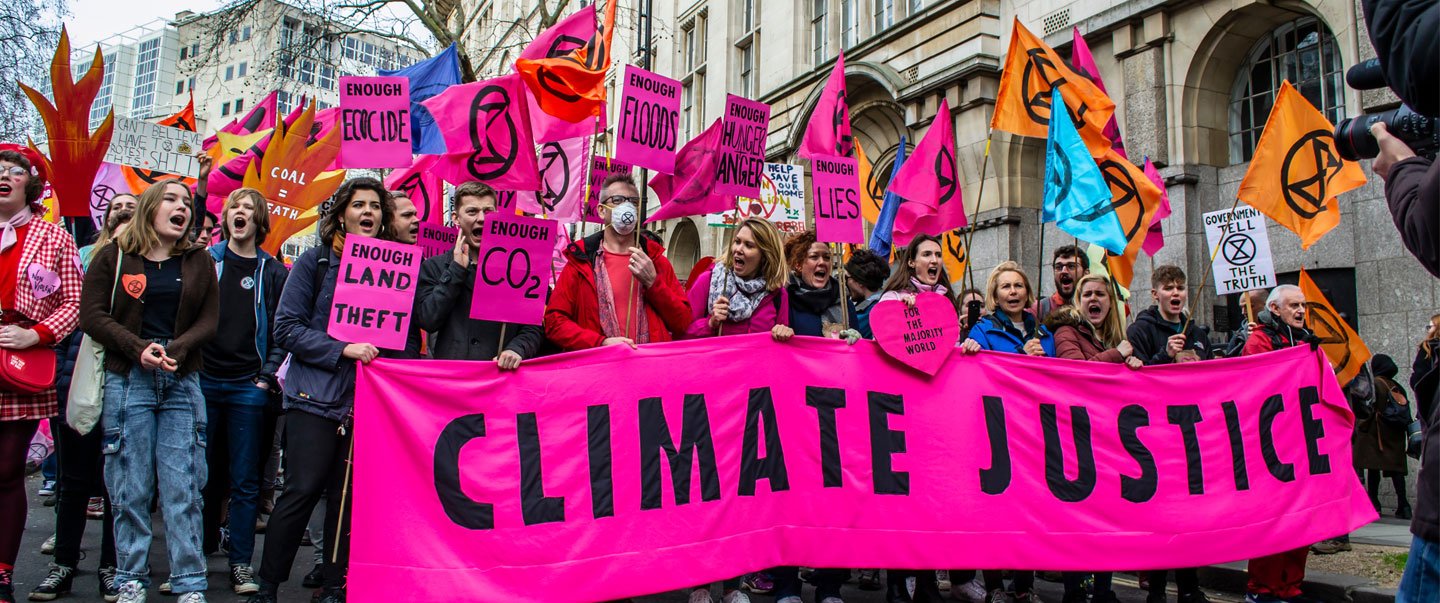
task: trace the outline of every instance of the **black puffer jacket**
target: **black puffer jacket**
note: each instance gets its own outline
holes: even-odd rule
[[[1162,318],[1157,307],[1152,306],[1140,312],[1127,330],[1126,338],[1134,348],[1134,356],[1141,359],[1146,365],[1168,364],[1175,361],[1165,352],[1168,338],[1179,333],[1186,320],[1182,313],[1180,323],[1170,323]],[[1194,351],[1202,361],[1212,359],[1211,344],[1209,340],[1210,332],[1208,328],[1191,321],[1188,328],[1185,332],[1186,338],[1184,349]]]

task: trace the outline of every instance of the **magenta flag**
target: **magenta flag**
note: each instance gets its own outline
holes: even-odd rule
[[[1099,71],[1092,54],[1084,38],[1079,31],[1077,27],[1072,28],[1073,42],[1072,61],[1077,71],[1092,81],[1101,92],[1108,94]],[[1115,114],[1112,114],[1102,132],[1106,138],[1112,141],[1112,148],[1123,157],[1127,157]]]
[[[585,191],[586,163],[590,148],[589,136],[555,142],[545,143],[540,148],[541,185],[537,194],[519,195],[520,209],[526,212],[544,216],[553,219],[562,224],[568,224],[580,220]]]
[[[422,102],[434,117],[446,144],[447,152],[434,166],[443,179],[456,185],[471,181],[484,181],[496,189],[515,190],[537,190],[540,181],[525,103],[525,88],[518,75],[512,73],[498,78],[451,87],[444,92]]]
[[[1142,248],[1146,254],[1152,256],[1165,246],[1162,226],[1162,221],[1171,214],[1171,207],[1168,198],[1168,191],[1161,176],[1148,158],[1146,156],[1143,168],[1145,174],[1156,186],[1162,193],[1160,203],[1150,223]]]
[[[89,206],[90,215],[97,230],[103,226],[104,216],[109,206],[111,199],[118,194],[130,194],[130,189],[120,165],[106,162],[102,162],[96,174],[92,188]],[[211,212],[217,215],[221,212]]]
[[[952,121],[948,101],[942,99],[931,125],[925,136],[891,183],[888,190],[904,199],[897,212],[893,231],[894,243],[898,246],[907,245],[918,234],[939,235],[967,225],[958,167]]]
[[[736,199],[731,195],[718,192],[717,175],[721,167],[721,157],[725,153],[721,146],[723,120],[717,119],[710,127],[684,145],[677,155],[674,174],[658,174],[650,180],[650,185],[660,202],[660,207],[646,222],[650,222],[692,215],[702,215],[734,209]]]
[[[1351,467],[1352,413],[1322,351],[1300,346],[1262,355],[1132,371],[1121,365],[993,353],[950,357],[932,377],[885,355],[875,343],[800,337],[778,344],[766,333],[625,347],[612,346],[527,360],[520,371],[500,371],[494,362],[380,359],[359,367],[355,395],[355,472],[350,588],[376,600],[563,601],[613,600],[705,584],[763,567],[1000,567],[1092,572],[1203,566],[1287,551],[1348,532],[1378,518]]]
[[[413,163],[408,168],[393,171],[383,182],[387,190],[404,192],[411,198],[420,214],[422,222],[438,225],[444,225],[446,219],[444,207],[445,199],[442,180],[432,169],[439,157],[431,155],[415,156]]]
[[[852,158],[812,155],[813,206],[816,230],[816,239],[821,242],[828,242],[861,244],[865,243],[860,205],[858,161]]]
[[[552,264],[550,260],[558,225],[555,221],[494,211],[485,217],[480,246],[477,252],[477,276],[473,289],[470,318],[503,322],[538,325],[542,323]]]
[[[402,168],[412,164],[409,78],[398,76],[346,76],[339,79],[340,97],[341,148],[337,161],[344,168]]]
[[[853,157],[853,139],[846,90],[844,70],[844,57],[842,52],[838,55],[835,65],[812,114],[799,150],[799,156],[803,158],[811,158],[817,155],[845,157]]]

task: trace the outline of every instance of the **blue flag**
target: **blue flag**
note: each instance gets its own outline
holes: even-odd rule
[[[1056,221],[1060,229],[1078,238],[1100,246],[1116,254],[1123,254],[1129,240],[1112,205],[1112,194],[1103,174],[1070,119],[1050,119],[1046,147],[1046,165],[1044,185],[1044,204],[1042,208],[1042,222]],[[1064,101],[1057,89],[1052,96],[1052,107],[1064,108]],[[1064,116],[1063,110],[1056,113]]]
[[[890,255],[893,240],[893,228],[896,215],[903,199],[890,191],[890,187],[887,182],[886,191],[883,198],[881,210],[871,234],[868,245],[873,252],[882,257],[886,257]],[[894,181],[906,159],[906,139],[902,136],[891,172],[890,182]]]
[[[421,102],[439,94],[449,87],[461,83],[461,75],[456,45],[452,44],[434,57],[398,70],[377,70],[380,76],[401,76],[410,78],[412,151],[417,154],[443,154],[447,151],[442,135],[430,113]]]

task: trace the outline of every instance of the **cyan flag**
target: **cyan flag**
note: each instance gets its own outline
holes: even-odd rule
[[[894,221],[900,205],[904,199],[891,192],[888,182],[883,199],[881,210],[871,234],[868,245],[873,252],[882,257],[888,257],[891,251]],[[893,182],[906,159],[906,140],[902,135],[889,181]]]
[[[1128,240],[1112,204],[1112,193],[1102,173],[1065,109],[1064,99],[1060,95],[1057,88],[1052,97],[1053,114],[1049,124],[1046,148],[1046,168],[1042,222],[1056,221],[1061,230],[1118,254],[1124,253]]]
[[[439,94],[449,87],[461,83],[461,75],[456,46],[452,45],[433,57],[398,70],[377,70],[380,76],[402,76],[410,78],[412,151],[417,154],[443,154],[447,151],[442,134],[436,125],[434,119],[421,102]]]

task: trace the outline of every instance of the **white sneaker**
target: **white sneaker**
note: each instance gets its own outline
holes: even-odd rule
[[[691,592],[688,599],[688,603],[715,603],[708,588],[696,589]]]
[[[985,603],[987,593],[982,582],[977,578],[952,589],[952,598],[973,603]]]
[[[53,555],[56,547],[56,536],[53,534],[43,542],[40,548],[40,553],[44,555]]]
[[[787,596],[777,600],[776,603],[803,603],[801,597],[797,596]]]
[[[189,592],[180,595],[176,603],[207,603],[205,595],[201,592]]]
[[[751,601],[747,594],[738,590],[725,595],[722,599],[722,603],[751,603]],[[779,603],[798,603],[798,601],[792,601],[782,600],[782,602],[776,602]]]
[[[839,597],[826,597],[819,602],[822,603],[844,603],[843,599]]]
[[[130,580],[121,585],[119,598],[117,599],[117,603],[145,603],[147,594],[146,589],[140,581],[136,580]]]

